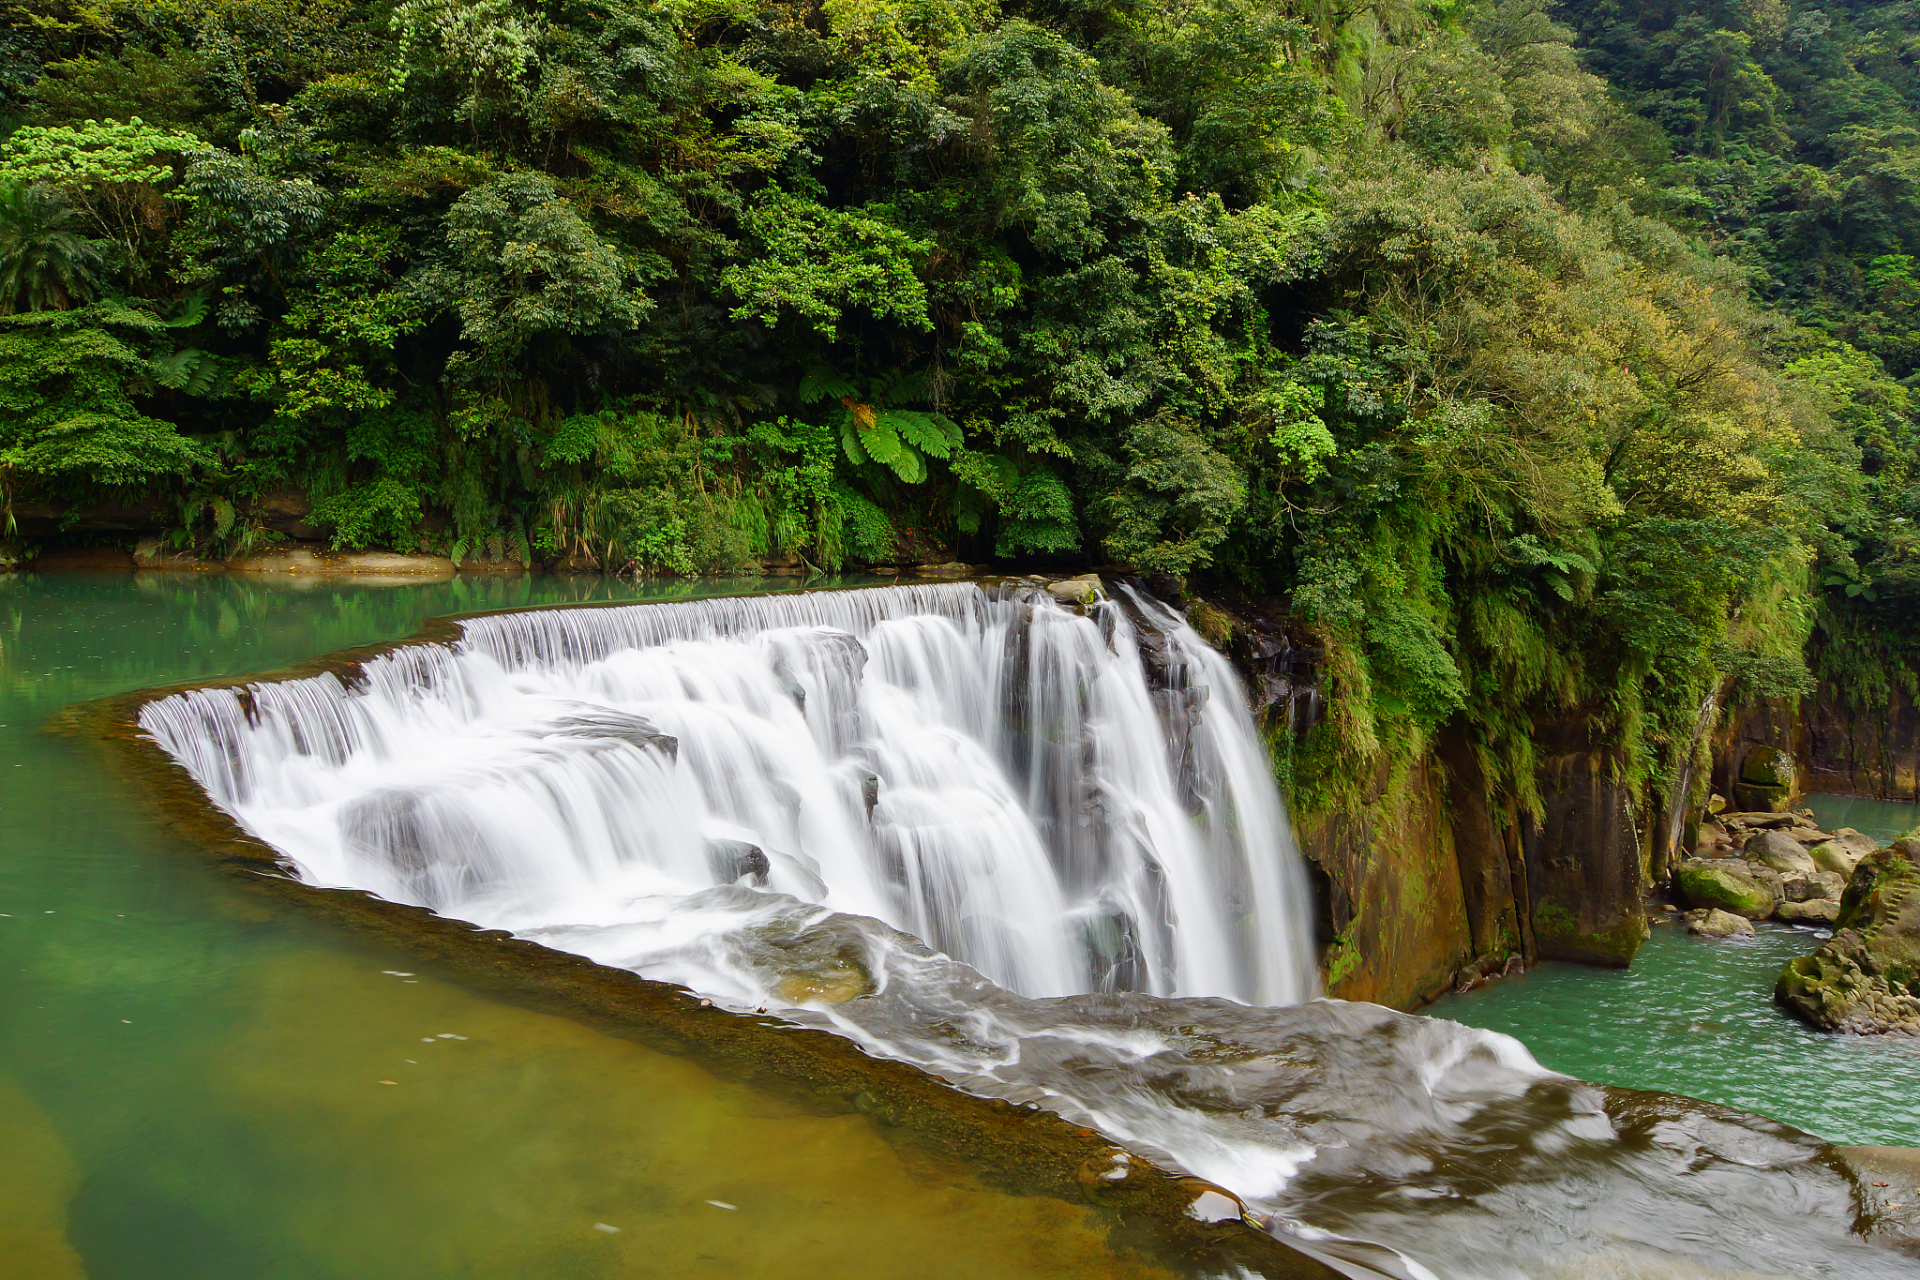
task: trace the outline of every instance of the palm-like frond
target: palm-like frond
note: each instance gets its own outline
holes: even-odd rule
[[[0,314],[45,310],[64,310],[84,303],[93,297],[104,256],[103,245],[74,231],[77,215],[61,202],[56,193],[46,186],[15,183],[0,186]]]

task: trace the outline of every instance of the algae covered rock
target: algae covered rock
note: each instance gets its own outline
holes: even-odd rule
[[[1863,858],[1849,881],[1834,922],[1834,936],[1812,955],[1793,960],[1781,971],[1774,998],[1792,1014],[1821,1029],[1869,1034],[1896,1031],[1920,1035],[1920,867],[1915,864],[1916,842],[1909,837]]]
[[[1723,939],[1735,937],[1754,937],[1756,932],[1751,922],[1745,917],[1717,909],[1699,909],[1685,913],[1689,934],[1714,939]]]
[[[1763,919],[1772,914],[1777,899],[1773,887],[1745,873],[1745,864],[1728,860],[1721,864],[1711,860],[1691,859],[1681,865],[1674,877],[1676,891],[1690,907],[1722,910],[1750,919]]]
[[[1791,754],[1776,747],[1761,746],[1753,749],[1744,762],[1740,775],[1733,785],[1735,797],[1743,809],[1750,811],[1781,813],[1788,811],[1797,797],[1795,762]]]

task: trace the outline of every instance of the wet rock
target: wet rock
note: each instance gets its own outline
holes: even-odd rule
[[[1750,874],[1744,874],[1745,864],[1731,862],[1721,865],[1695,859],[1684,862],[1675,873],[1674,888],[1685,903],[1694,908],[1716,908],[1750,919],[1764,919],[1772,914],[1777,899],[1774,888]]]
[[[1830,1149],[1854,1187],[1856,1218],[1853,1230],[1870,1239],[1911,1254],[1920,1253],[1920,1148],[1884,1146],[1836,1146]]]
[[[1861,860],[1849,881],[1833,924],[1833,936],[1812,955],[1793,960],[1783,969],[1776,984],[1775,999],[1789,1011],[1817,1028],[1867,1034],[1897,1032],[1920,1035],[1920,867],[1915,866],[1915,844],[1901,839]]]
[[[1717,909],[1697,909],[1685,913],[1684,917],[1690,934],[1713,939],[1724,939],[1736,937],[1751,937],[1755,935],[1754,927],[1746,917]]]
[[[1801,901],[1785,901],[1776,908],[1774,919],[1784,923],[1831,925],[1837,921],[1841,909],[1839,901],[1831,898],[1817,898]]]
[[[748,842],[730,839],[709,839],[706,850],[709,866],[718,884],[735,884],[744,879],[756,887],[767,886],[771,866],[769,858],[761,848]]]
[[[870,822],[874,808],[878,804],[880,789],[880,777],[870,770],[861,770],[859,774],[860,792],[865,813]]]
[[[1053,596],[1064,603],[1086,605],[1101,599],[1104,593],[1103,584],[1097,574],[1088,574],[1050,583],[1044,588]]]
[[[1803,902],[1821,899],[1839,899],[1845,888],[1848,878],[1829,872],[1821,871],[1810,874],[1802,873],[1789,873],[1782,876],[1780,882],[1781,899],[1788,902]]]
[[[1793,873],[1811,874],[1818,870],[1803,846],[1784,831],[1768,830],[1757,832],[1748,838],[1743,849],[1745,859],[1784,874]]]

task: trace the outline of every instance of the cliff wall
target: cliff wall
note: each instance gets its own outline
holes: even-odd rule
[[[1537,820],[1492,786],[1471,743],[1457,731],[1443,731],[1418,758],[1395,774],[1384,766],[1362,786],[1359,804],[1324,812],[1293,804],[1297,832],[1314,881],[1323,978],[1329,995],[1412,1009],[1444,992],[1545,958],[1624,967],[1647,933],[1644,904],[1655,825],[1616,780],[1620,763],[1608,748],[1591,740],[1582,720],[1537,725],[1535,747],[1542,812]],[[1277,760],[1303,744],[1324,716],[1324,656],[1309,635],[1288,627],[1282,606],[1213,595],[1181,600],[1198,630],[1235,660]]]

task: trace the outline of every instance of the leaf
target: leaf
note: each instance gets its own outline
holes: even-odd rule
[[[879,416],[901,437],[923,453],[937,458],[946,459],[963,443],[960,426],[941,414],[907,410],[884,410]]]
[[[836,399],[852,395],[856,389],[852,383],[827,366],[815,366],[803,376],[796,394],[802,403],[814,403],[830,397]]]

